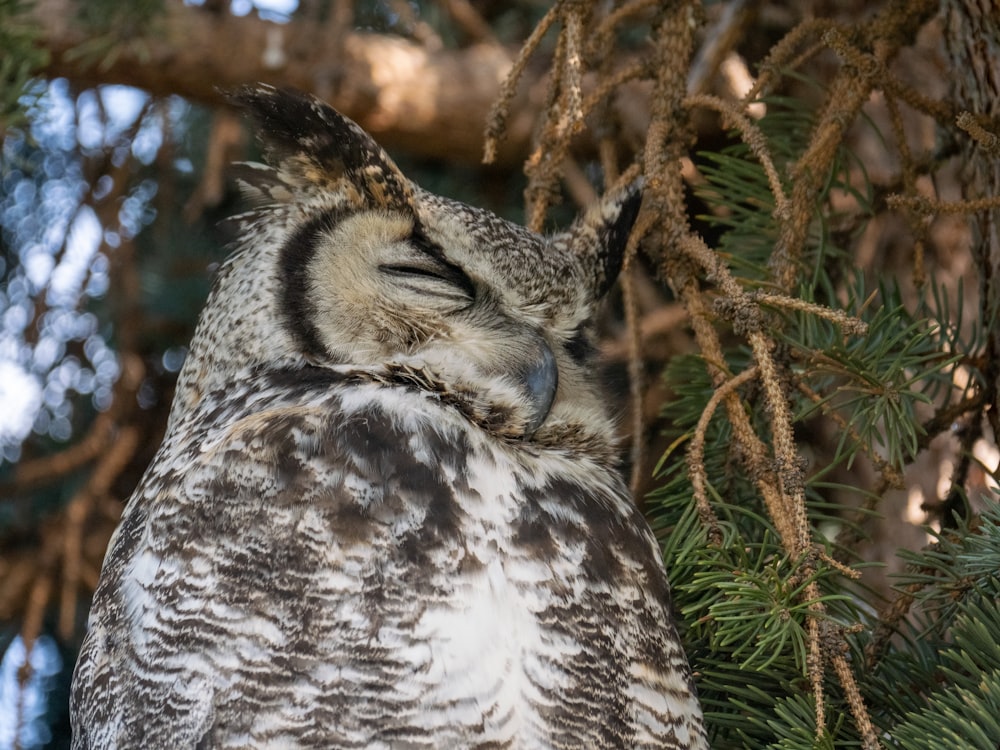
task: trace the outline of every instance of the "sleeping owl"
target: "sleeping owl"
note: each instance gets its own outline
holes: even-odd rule
[[[706,740],[690,672],[671,618],[668,584],[655,540],[617,472],[614,425],[594,378],[590,327],[595,307],[615,280],[640,201],[638,184],[612,193],[561,234],[545,238],[481,210],[428,193],[408,180],[378,145],[354,123],[314,98],[257,85],[232,96],[256,121],[269,165],[242,164],[240,179],[252,209],[236,217],[238,246],[219,271],[181,372],[163,443],[130,501],[106,555],[72,689],[73,748],[114,748],[706,748]]]

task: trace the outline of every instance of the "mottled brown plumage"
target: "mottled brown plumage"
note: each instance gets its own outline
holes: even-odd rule
[[[128,505],[105,561],[72,691],[74,748],[401,747],[707,748],[691,678],[671,617],[667,581],[654,539],[616,471],[613,426],[593,377],[588,338],[593,309],[614,280],[640,199],[637,185],[611,195],[563,234],[546,239],[480,210],[427,193],[408,181],[363,130],[319,101],[260,85],[234,96],[258,121],[270,166],[245,165],[242,176],[253,210],[236,218],[242,239],[219,273],[182,371],[164,443]]]

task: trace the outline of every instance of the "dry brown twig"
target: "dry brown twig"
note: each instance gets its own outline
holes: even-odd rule
[[[122,428],[91,474],[85,486],[77,493],[66,507],[63,523],[62,540],[62,583],[58,627],[59,634],[66,642],[72,637],[75,627],[75,618],[82,571],[84,567],[82,548],[84,525],[92,512],[97,499],[109,495],[113,483],[132,459],[140,445],[141,431],[133,425],[127,425]]]
[[[495,161],[499,143],[505,131],[511,104],[530,57],[536,50],[545,35],[558,19],[561,4],[557,3],[543,17],[523,45],[514,61],[511,69],[501,85],[500,91],[490,114],[485,135],[485,140],[483,162],[487,164]]]
[[[772,47],[766,58],[759,66],[760,73],[754,85],[746,94],[741,103],[745,105],[767,95],[770,91],[784,76],[784,69],[796,70],[826,46],[821,43],[814,43],[796,57],[792,57],[805,40],[819,37],[828,30],[836,26],[836,22],[830,19],[815,18],[802,21]]]
[[[906,136],[901,113],[895,97],[887,95],[886,102],[892,128],[897,144],[902,168],[901,173],[903,187],[907,195],[916,195],[917,191],[916,180],[916,169],[913,157]],[[926,282],[924,250],[930,223],[925,221],[911,223],[911,230],[914,234],[914,250],[913,279],[916,288],[922,288]]]
[[[701,106],[715,110],[722,116],[724,125],[736,129],[740,134],[741,138],[761,164],[767,177],[770,188],[775,200],[775,216],[780,219],[787,218],[790,211],[787,198],[764,135],[751,119],[738,109],[736,105],[724,101],[716,97],[702,94],[685,98],[685,106],[690,109]]]
[[[704,448],[708,427],[718,406],[741,386],[758,377],[758,368],[750,367],[727,381],[716,389],[699,418],[687,452],[688,469],[695,501],[702,524],[707,530],[709,542],[713,544],[721,544],[722,535],[718,520],[708,497],[707,488],[707,475],[704,462]]]
[[[893,195],[887,197],[887,203],[891,208],[900,209],[907,209],[923,216],[931,216],[935,214],[950,214],[967,215],[1000,208],[1000,196],[991,196],[978,199],[973,199],[958,201],[943,201],[923,196],[911,196]]]
[[[956,118],[956,124],[965,131],[990,155],[1000,155],[1000,136],[988,130],[980,124],[972,113],[963,110]]]

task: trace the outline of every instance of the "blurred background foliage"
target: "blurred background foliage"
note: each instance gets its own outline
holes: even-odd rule
[[[633,161],[644,165],[649,195],[641,245],[602,319],[602,369],[623,421],[623,463],[662,543],[715,748],[998,747],[1000,694],[996,414],[1000,339],[995,173],[999,99],[975,87],[976,76],[1000,82],[996,19],[975,17],[975,3],[729,0],[703,3],[452,0],[143,0],[0,0],[0,747],[68,747],[67,689],[104,551],[122,507],[158,446],[187,342],[229,238],[223,220],[241,205],[225,171],[229,161],[256,158],[256,147],[217,89],[261,79],[314,91],[374,133],[409,176],[426,188],[550,229],[564,224]],[[534,30],[554,19],[561,31],[543,34],[529,56],[518,52]],[[492,164],[480,164],[486,133],[503,133]],[[801,507],[806,542],[785,514]],[[575,44],[586,52],[583,70],[565,52]],[[971,107],[972,123],[956,127],[956,115]],[[513,65],[520,85],[501,85]],[[780,443],[787,425],[795,446]]]

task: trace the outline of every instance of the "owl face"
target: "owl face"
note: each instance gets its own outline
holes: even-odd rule
[[[242,355],[230,351],[219,367],[266,366],[269,357],[331,368],[418,373],[420,381],[493,414],[492,428],[512,437],[531,438],[547,427],[588,421],[605,412],[591,379],[590,326],[595,307],[619,273],[626,239],[641,202],[637,184],[608,197],[562,234],[546,238],[482,210],[425,192],[403,175],[383,150],[358,126],[318,100],[264,86],[241,89],[233,98],[257,120],[270,166],[244,165],[241,181],[256,210],[240,217],[243,247],[220,277],[219,286],[243,285],[245,296],[261,297],[269,331],[243,331],[244,337],[268,336],[270,347],[252,346],[244,353],[255,362],[238,362]],[[247,310],[234,310],[227,327],[224,311],[211,311],[215,299],[234,299],[233,293],[216,290],[205,314],[215,329],[246,325]],[[261,276],[265,282],[247,281],[248,274]]]

